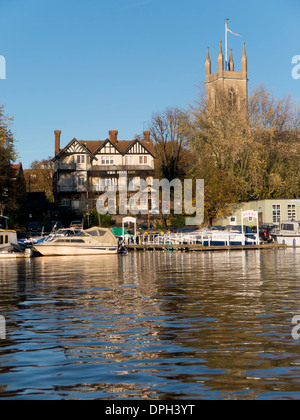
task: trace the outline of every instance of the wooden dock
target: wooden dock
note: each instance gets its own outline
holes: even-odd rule
[[[231,251],[252,250],[275,249],[279,249],[294,248],[283,244],[273,244],[251,245],[240,245],[218,246],[204,246],[200,244],[142,244],[138,245],[130,244],[125,246],[128,251],[157,251],[190,252],[196,252],[219,251]]]

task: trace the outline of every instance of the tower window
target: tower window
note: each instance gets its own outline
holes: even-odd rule
[[[229,104],[232,108],[233,107],[236,105],[236,94],[234,89],[232,88],[230,88],[228,92],[229,98]]]

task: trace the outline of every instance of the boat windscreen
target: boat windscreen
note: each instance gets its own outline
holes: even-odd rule
[[[106,232],[105,230],[97,229],[91,229],[88,231],[89,235],[94,236],[103,236],[107,233]]]

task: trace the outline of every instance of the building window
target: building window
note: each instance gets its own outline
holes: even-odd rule
[[[273,205],[272,207],[273,223],[280,223],[281,219],[281,206],[279,205]]]
[[[85,181],[84,177],[80,176],[78,179],[78,181],[77,185],[80,186],[84,186],[85,185]]]
[[[61,206],[68,207],[70,206],[70,199],[64,198],[62,198],[61,202]]]
[[[140,177],[135,177],[131,179],[130,180],[129,185],[131,185],[129,186],[135,190],[139,188],[140,188],[141,184],[141,180]]]
[[[131,156],[126,156],[125,159],[125,164],[128,165],[133,165],[133,157]]]
[[[103,179],[99,179],[97,184],[96,189],[98,191],[105,191],[106,188],[111,188],[117,185],[116,179],[114,178],[101,178]]]
[[[288,208],[288,220],[291,221],[296,220],[296,206],[293,204],[291,204],[287,206]]]
[[[80,208],[80,201],[76,200],[72,200],[72,208],[77,210],[78,209]]]
[[[233,88],[230,88],[228,93],[229,95],[229,106],[233,108],[234,107],[236,106],[236,94]]]
[[[237,225],[237,217],[235,216],[231,216],[229,219],[230,225]]]
[[[101,164],[104,165],[114,165],[114,158],[111,156],[102,156],[101,160]]]
[[[77,164],[84,164],[85,162],[85,155],[77,155]]]
[[[142,164],[147,164],[147,156],[140,156],[139,158],[139,162],[142,166]]]

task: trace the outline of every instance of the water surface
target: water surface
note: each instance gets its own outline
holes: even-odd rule
[[[254,251],[189,253],[159,252],[132,253],[126,256],[37,258],[29,260],[0,261],[0,314],[6,318],[6,340],[0,340],[0,398],[5,399],[203,399],[300,399],[300,341],[292,338],[291,318],[300,314],[300,249]]]

